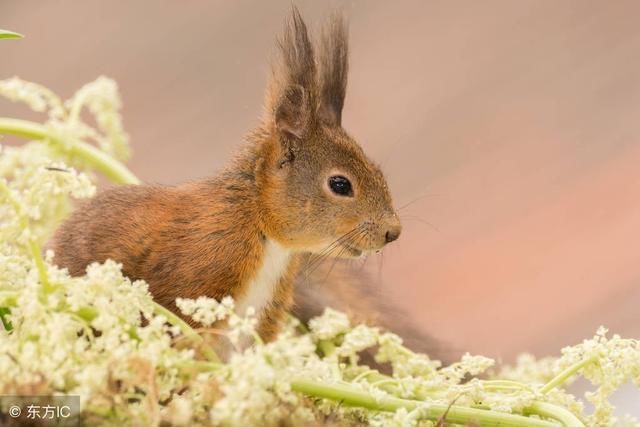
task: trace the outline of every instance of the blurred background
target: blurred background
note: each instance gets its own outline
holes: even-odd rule
[[[402,238],[366,263],[372,275],[382,280],[385,292],[426,331],[456,348],[508,360],[524,350],[540,355],[557,354],[561,347],[592,336],[600,324],[627,337],[640,338],[640,56],[640,2],[504,1],[401,1],[295,2],[315,33],[332,9],[342,9],[351,19],[351,67],[343,124],[385,171],[405,226]],[[248,131],[257,124],[274,41],[290,9],[290,1],[143,1],[129,2],[0,0],[0,27],[22,32],[26,39],[0,43],[0,78],[16,76],[41,83],[67,98],[82,85],[103,74],[118,80],[124,101],[124,116],[134,153],[129,166],[143,181],[172,184],[212,174],[223,166]],[[35,117],[25,109],[0,100],[0,116]]]

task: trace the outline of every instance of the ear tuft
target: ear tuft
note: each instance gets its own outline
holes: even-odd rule
[[[273,73],[267,96],[267,112],[275,124],[278,131],[298,137],[302,136],[310,125],[315,108],[316,96],[316,66],[313,48],[308,35],[307,28],[298,11],[294,6],[283,35],[278,41],[279,53],[279,58],[273,65]]]
[[[335,12],[324,27],[320,47],[319,62],[320,70],[319,111],[320,119],[327,124],[333,126],[340,126],[347,84],[348,64],[348,28],[347,23],[343,15]]]

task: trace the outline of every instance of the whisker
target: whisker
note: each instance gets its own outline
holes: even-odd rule
[[[423,224],[428,226],[435,231],[440,232],[441,230],[433,224],[419,217],[412,215],[406,216],[408,215],[402,215],[399,217],[403,220],[412,220],[417,221]]]
[[[354,240],[364,233],[365,230],[362,228],[357,233],[350,235],[348,239],[345,239],[344,244],[341,246],[339,251],[333,257],[337,260],[347,249],[346,244],[350,243],[353,244]],[[331,256],[331,252],[328,252],[308,269],[306,272],[307,275],[311,273],[317,269],[322,263],[325,260],[330,256]]]
[[[322,251],[318,254],[312,254],[312,257],[318,257],[323,255],[328,252],[329,252],[337,245],[341,243],[346,239],[352,234],[356,233],[359,229],[363,227],[363,225],[358,225],[353,229],[339,237],[339,238],[335,240],[331,243]]]
[[[354,229],[355,233],[350,233],[348,237],[342,240],[342,244],[340,249],[337,253],[333,255],[334,261],[330,269],[329,274],[334,266],[338,258],[348,249],[347,246],[356,246],[356,243],[360,241],[366,233],[366,230],[364,226],[360,226]],[[332,252],[327,253],[312,266],[306,273],[309,274],[316,270],[330,255],[331,257],[333,250]]]
[[[337,239],[321,252],[318,254],[313,254],[309,259],[305,267],[305,274],[309,274],[311,271],[315,270],[320,263],[329,256],[334,249],[363,230],[364,230],[364,226],[361,224]]]
[[[333,270],[333,269],[340,258],[341,254],[345,252],[347,248],[344,245],[336,255],[332,263],[323,280],[325,282]]]
[[[337,239],[329,245],[324,250],[317,254],[312,254],[309,259],[307,265],[308,266],[312,265],[321,260],[327,256],[336,248],[349,238],[349,237],[358,231],[354,229]]]
[[[440,194],[432,193],[425,193],[404,204],[396,210],[398,211],[398,212],[410,206],[418,201],[431,196],[437,196]]]
[[[340,257],[348,248],[344,245],[341,249],[336,255],[332,264],[324,278],[324,282],[328,278]],[[366,234],[363,228],[359,233],[355,235],[350,239],[348,243],[352,246],[358,246],[361,241]]]

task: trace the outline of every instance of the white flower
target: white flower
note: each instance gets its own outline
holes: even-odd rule
[[[236,347],[242,347],[241,341],[243,337],[245,338],[254,336],[257,334],[256,329],[258,322],[254,307],[248,307],[244,317],[239,316],[234,313],[230,315],[228,324],[229,328],[227,335],[229,339]]]
[[[71,99],[65,103],[70,112],[72,123],[77,123],[81,109],[86,106],[95,117],[98,127],[105,137],[97,137],[101,149],[120,160],[127,160],[130,155],[128,143],[128,136],[124,131],[120,114],[121,102],[116,81],[105,77],[100,77],[93,82],[87,84],[77,91]]]
[[[379,329],[370,327],[365,325],[359,325],[346,333],[341,344],[338,349],[338,354],[341,356],[354,356],[359,352],[376,345],[378,341]]]
[[[232,297],[225,297],[220,301],[210,298],[202,296],[194,300],[192,299],[176,298],[176,304],[183,314],[190,316],[196,321],[206,326],[210,326],[216,322],[224,319],[233,314],[234,306]]]
[[[40,85],[22,80],[16,77],[0,81],[0,95],[7,98],[12,101],[23,103],[36,112],[47,112],[53,117],[60,118],[65,115],[61,100],[52,92],[48,89]]]
[[[350,326],[349,320],[346,314],[334,310],[330,308],[326,308],[323,314],[313,319],[309,323],[309,327],[315,339],[320,340],[324,340],[331,339],[349,330]]]

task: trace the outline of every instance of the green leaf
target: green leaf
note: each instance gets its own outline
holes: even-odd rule
[[[12,38],[17,39],[23,38],[23,35],[11,31],[5,30],[0,29],[0,39],[8,38]]]
[[[11,323],[10,320],[6,319],[5,316],[9,314],[10,314],[10,309],[7,307],[0,307],[0,320],[3,326],[6,331],[10,331],[14,328],[13,327]]]

